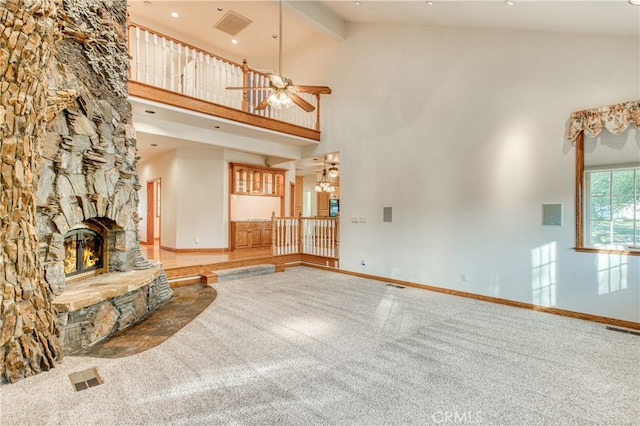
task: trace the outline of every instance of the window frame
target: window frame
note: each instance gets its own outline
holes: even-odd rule
[[[602,253],[620,254],[640,256],[640,250],[636,249],[609,249],[589,247],[585,246],[585,220],[587,216],[585,211],[587,198],[586,187],[586,181],[584,163],[584,131],[580,131],[575,140],[576,154],[575,197],[575,230],[576,240],[574,249],[579,252]]]

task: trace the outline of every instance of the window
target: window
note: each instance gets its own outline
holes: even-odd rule
[[[622,250],[632,247],[640,247],[640,168],[622,168],[603,170],[585,171],[585,183],[586,193],[584,210],[586,215],[585,219],[584,246],[589,247]]]
[[[631,101],[623,103],[574,112],[570,116],[568,139],[575,140],[576,156],[576,251],[610,252],[640,255],[640,101]]]

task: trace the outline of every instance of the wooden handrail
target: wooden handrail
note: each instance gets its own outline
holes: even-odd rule
[[[147,31],[152,34],[162,37],[166,39],[190,48],[197,51],[233,65],[242,69],[243,65],[233,61],[227,59],[205,50],[192,45],[188,43],[167,35],[134,22],[129,22],[129,28],[133,27],[136,28]],[[129,46],[130,51],[132,46]],[[130,42],[130,38],[128,41]]]
[[[129,22],[129,49],[131,56],[131,66],[129,70],[130,83],[142,84],[170,91],[199,100],[245,112],[256,118],[261,117],[271,120],[276,120],[320,132],[320,94],[330,94],[331,88],[300,86],[306,90],[297,94],[316,108],[316,114],[312,115],[297,108],[286,110],[271,109],[255,110],[255,106],[268,96],[268,91],[246,89],[237,91],[227,90],[226,86],[235,86],[265,88],[269,87],[269,75],[253,69],[248,66],[246,59],[240,64],[217,55],[208,51],[133,22]],[[261,126],[250,119],[246,123]],[[151,99],[165,103],[162,99]],[[184,102],[190,103],[191,99]]]
[[[333,259],[339,259],[339,217],[305,217],[301,216],[295,217],[276,217],[274,212],[271,218],[273,224],[272,229],[272,252],[274,256],[294,254],[298,253]]]

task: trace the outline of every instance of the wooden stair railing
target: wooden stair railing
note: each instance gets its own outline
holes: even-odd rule
[[[339,259],[339,218],[329,217],[276,217],[274,213],[272,217],[273,226],[272,229],[272,253],[274,256],[294,254],[305,254],[324,258]]]
[[[224,58],[135,23],[129,23],[129,51],[131,58],[129,73],[129,80],[133,82],[181,94],[181,95],[243,111],[252,115],[276,120],[317,131],[319,141],[320,117],[320,93],[299,93],[300,96],[316,108],[316,114],[308,113],[299,108],[279,109],[268,108],[259,111],[254,108],[270,93],[266,90],[226,90],[230,86],[255,87],[266,87],[270,84],[268,75],[250,68],[245,60],[240,64]]]

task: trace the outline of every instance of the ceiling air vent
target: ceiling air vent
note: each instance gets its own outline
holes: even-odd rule
[[[233,11],[229,11],[213,26],[216,28],[230,35],[234,36],[250,24],[253,22]]]

